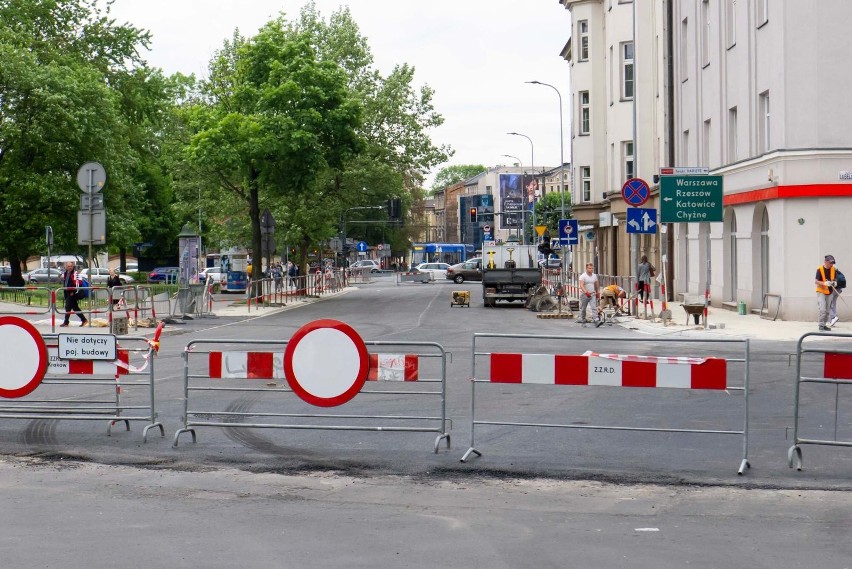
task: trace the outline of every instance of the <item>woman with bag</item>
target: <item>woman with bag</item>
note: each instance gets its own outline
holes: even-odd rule
[[[648,296],[650,296],[650,287],[651,281],[655,274],[656,269],[648,260],[646,255],[642,255],[637,268],[637,284],[636,286],[639,297],[643,302],[648,300]]]
[[[66,263],[66,271],[62,274],[63,284],[63,291],[65,302],[65,314],[64,321],[59,327],[65,327],[69,326],[70,318],[72,312],[76,313],[81,320],[81,326],[86,326],[88,322],[79,306],[78,301],[81,297],[81,292],[80,287],[83,286],[83,281],[75,269],[75,263],[70,261]]]

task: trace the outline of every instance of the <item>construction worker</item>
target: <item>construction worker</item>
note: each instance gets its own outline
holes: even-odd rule
[[[833,311],[836,311],[836,304],[838,296],[837,283],[837,270],[835,266],[835,258],[831,255],[825,255],[823,264],[817,268],[815,280],[819,314],[818,319],[819,331],[828,331],[831,329],[828,323],[829,314]]]

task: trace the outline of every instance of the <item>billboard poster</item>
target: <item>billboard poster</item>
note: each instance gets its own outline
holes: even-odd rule
[[[499,226],[503,229],[524,228],[524,218],[532,208],[537,195],[538,181],[535,176],[526,174],[499,174],[499,194],[501,202],[501,217]]]

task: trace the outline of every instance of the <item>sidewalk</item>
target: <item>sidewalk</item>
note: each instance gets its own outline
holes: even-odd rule
[[[213,313],[203,317],[194,316],[186,323],[211,323],[220,318],[254,318],[294,309],[355,290],[350,287],[335,293],[327,293],[320,297],[312,297],[291,301],[284,305],[275,304],[266,306],[254,304],[247,306],[244,296],[221,299],[215,303]],[[60,327],[64,314],[57,314],[55,318],[55,333],[51,328],[54,322],[50,313],[38,314],[27,314],[23,306],[0,302],[0,312],[7,316],[17,316],[30,322],[43,334],[74,334],[107,334],[111,333],[107,314],[96,314],[89,318],[91,325],[84,327],[80,325],[80,319],[76,314],[71,316],[69,327]],[[140,326],[136,330],[129,321],[127,335],[136,336],[154,335],[158,321],[164,318],[159,314],[151,326]],[[183,323],[167,323],[162,333],[166,334],[183,329],[187,325]],[[125,310],[115,312],[114,316],[124,316]],[[180,316],[173,316],[169,319],[180,320]],[[146,320],[140,317],[140,322]]]
[[[741,315],[737,312],[717,307],[709,307],[707,320],[708,326],[706,330],[700,325],[695,325],[691,316],[687,325],[687,314],[680,302],[669,302],[668,307],[673,317],[666,326],[658,319],[642,320],[643,306],[639,305],[639,317],[630,319],[620,324],[625,328],[636,330],[640,332],[655,335],[675,334],[680,333],[690,336],[719,337],[731,337],[780,341],[778,340],[797,341],[804,333],[819,332],[815,313],[813,321],[807,322],[764,319],[754,314]],[[839,321],[831,332],[845,334],[852,333],[852,322]],[[660,311],[660,304],[655,301],[654,308],[657,315]],[[650,305],[647,312],[651,314]]]

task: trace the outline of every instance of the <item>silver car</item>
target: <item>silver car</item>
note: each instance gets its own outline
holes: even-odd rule
[[[80,273],[81,277],[86,280],[92,285],[96,286],[105,285],[109,277],[109,269],[105,268],[94,268],[92,269],[83,269]],[[128,275],[119,273],[118,276],[122,286],[125,286],[134,283],[134,279]]]

